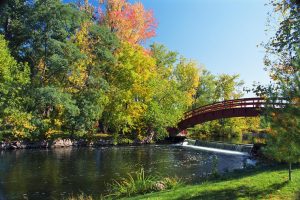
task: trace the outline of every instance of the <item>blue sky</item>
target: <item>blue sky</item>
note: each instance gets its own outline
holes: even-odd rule
[[[151,8],[154,12],[159,24],[156,37],[151,40],[163,44],[170,49],[178,52],[184,56],[195,60],[200,64],[205,66],[208,70],[215,74],[227,73],[228,74],[240,74],[241,79],[245,81],[245,86],[251,86],[254,81],[266,84],[270,82],[268,74],[264,69],[263,61],[264,51],[263,47],[257,47],[261,42],[269,40],[265,32],[267,19],[267,14],[271,7],[265,6],[268,0],[141,0],[146,8]],[[252,96],[251,93],[245,96]]]

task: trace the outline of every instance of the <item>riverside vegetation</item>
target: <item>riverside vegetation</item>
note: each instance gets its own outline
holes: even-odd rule
[[[299,48],[300,28],[299,24],[300,20],[300,6],[299,1],[295,0],[286,1],[284,0],[270,0],[270,4],[274,9],[269,15],[276,18],[275,22],[278,28],[275,35],[271,37],[269,41],[262,44],[266,49],[266,56],[264,60],[267,67],[274,82],[268,86],[257,85],[253,91],[258,95],[267,98],[270,102],[284,99],[286,103],[285,107],[281,109],[267,109],[264,120],[269,128],[269,133],[266,142],[266,146],[263,150],[265,156],[283,162],[289,163],[289,174],[286,173],[285,164],[281,165],[277,163],[273,166],[254,167],[253,169],[230,173],[218,179],[213,179],[197,185],[184,185],[176,189],[148,194],[142,196],[130,197],[123,199],[300,199],[300,188],[299,190],[300,178],[299,164],[300,158],[300,135],[299,131],[300,123],[299,109],[300,97],[300,55]],[[274,27],[274,20],[269,20],[269,27]],[[293,171],[294,177],[292,180],[292,163],[296,163]],[[207,126],[201,126],[202,129]]]
[[[31,141],[52,140],[56,138],[84,139],[90,140],[99,134],[107,134],[116,141],[120,138],[130,142],[134,141],[145,142],[162,139],[167,135],[166,127],[174,127],[186,111],[194,107],[204,105],[212,102],[241,97],[243,93],[241,90],[242,84],[237,75],[213,75],[203,68],[199,69],[197,63],[181,56],[162,45],[154,43],[147,48],[143,45],[150,38],[154,36],[157,24],[152,11],[146,10],[141,3],[131,3],[125,0],[114,0],[100,1],[98,8],[86,0],[75,3],[63,3],[58,0],[11,0],[0,3],[0,136],[2,141],[26,140]],[[153,199],[227,199],[239,198],[244,199],[299,199],[299,168],[293,171],[294,179],[291,175],[291,165],[300,161],[300,105],[300,82],[299,78],[300,58],[299,48],[300,28],[300,8],[298,0],[269,0],[274,9],[272,15],[278,18],[276,34],[264,46],[267,52],[264,62],[274,82],[267,86],[258,85],[253,91],[270,102],[284,98],[288,106],[280,111],[272,109],[266,111],[266,117],[247,119],[240,118],[215,121],[194,128],[201,135],[210,135],[239,136],[243,132],[256,130],[260,128],[267,128],[268,132],[267,145],[263,153],[270,158],[289,163],[289,175],[277,167],[269,169],[258,169],[230,175],[222,180],[212,180],[196,186],[182,186],[176,189],[129,198],[134,199],[148,198]],[[152,191],[154,182],[146,177],[133,179],[131,175],[123,181],[116,182],[113,188],[124,192],[119,193],[112,189],[114,194],[121,195]],[[167,185],[166,181],[174,182],[170,179],[162,179],[163,185]],[[87,198],[82,194],[81,199]]]
[[[289,184],[285,166],[281,165],[277,166],[260,166],[255,168],[229,173],[217,178],[211,178],[199,184],[191,185],[187,185],[183,184],[177,187],[163,191],[154,192],[142,195],[132,194],[127,193],[127,195],[132,197],[115,198],[109,197],[96,197],[88,196],[83,194],[77,197],[70,197],[69,200],[85,200],[108,199],[121,199],[132,200],[147,199],[151,200],[178,199],[207,199],[211,200],[220,199],[224,199],[228,200],[235,199],[277,199],[296,200],[300,198],[300,192],[299,188],[300,180],[300,167],[294,168],[295,180]]]
[[[178,178],[164,177],[166,178],[159,178],[158,176],[154,176],[150,175],[146,176],[143,168],[133,174],[128,174],[128,177],[120,180],[115,180],[110,184],[109,188],[108,195],[99,198],[102,199],[113,199],[125,197],[135,196],[140,194],[144,194],[154,192],[165,190],[173,189],[178,187],[182,184]],[[93,199],[93,196],[87,196],[82,194],[77,197],[70,197],[69,200],[86,199]]]
[[[131,3],[125,0],[114,0],[100,1],[99,5],[90,4],[88,0],[64,3],[59,0],[10,0],[0,4],[0,134],[0,141],[31,141],[54,140],[58,138],[84,140],[112,139],[114,144],[135,142],[148,143],[165,138],[168,134],[166,128],[175,126],[182,117],[184,112],[192,108],[218,101],[242,97],[243,93],[241,89],[243,84],[238,75],[221,74],[216,76],[201,67],[194,61],[186,58],[160,44],[154,43],[147,47],[143,45],[147,40],[155,35],[157,23],[151,10],[146,10],[142,3]],[[251,132],[261,127],[260,118],[247,119],[239,118],[237,119],[226,119],[209,123],[198,128],[201,134],[232,136],[240,136],[242,132]]]

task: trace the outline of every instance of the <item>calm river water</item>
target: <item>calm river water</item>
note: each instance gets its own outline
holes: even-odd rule
[[[94,148],[67,148],[48,150],[28,150],[6,151],[0,152],[0,200],[29,199],[29,200],[42,199],[63,199],[72,194],[84,193],[97,196],[104,194],[107,188],[107,184],[111,183],[112,179],[118,179],[122,177],[126,177],[127,173],[136,171],[143,167],[147,174],[151,174],[163,176],[174,176],[181,177],[185,182],[193,183],[200,181],[204,174],[210,173],[212,168],[214,157],[218,157],[218,168],[219,172],[242,168],[246,158],[242,156],[219,154],[175,146],[165,145],[149,145],[146,146],[106,147],[92,149]]]

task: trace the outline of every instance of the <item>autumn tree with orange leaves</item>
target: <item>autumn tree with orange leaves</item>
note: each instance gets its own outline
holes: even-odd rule
[[[116,33],[120,40],[135,44],[140,44],[144,42],[148,39],[152,37],[156,34],[157,23],[154,17],[152,10],[146,10],[141,2],[137,2],[132,4],[125,0],[109,0],[105,1],[100,1],[100,5],[105,8],[105,13],[100,7],[99,11],[100,15],[100,21],[110,27],[111,31]]]

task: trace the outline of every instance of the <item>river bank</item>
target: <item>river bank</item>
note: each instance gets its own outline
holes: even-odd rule
[[[153,141],[151,137],[147,137],[143,140],[132,140],[127,138],[123,138],[115,139],[110,136],[102,136],[101,138],[83,139],[71,139],[67,138],[63,139],[61,138],[45,140],[35,141],[20,140],[12,141],[0,141],[0,150],[6,150],[29,149],[48,149],[55,148],[78,147],[101,147],[105,146],[126,145],[132,145],[155,144],[171,144],[183,142],[184,138],[176,137],[168,137],[163,140],[157,141]]]
[[[288,180],[287,165],[277,164],[279,165],[267,166],[260,166],[250,169],[240,170],[228,173],[216,178],[212,178],[202,183],[190,185],[183,184],[173,189],[159,192],[154,192],[145,194],[113,199],[132,200],[169,200],[186,199],[193,200],[200,199],[211,200],[220,199],[224,200],[241,199],[274,199],[278,200],[282,199],[287,200],[296,200],[300,199],[300,171],[299,164],[293,171],[293,179],[290,183]],[[113,198],[94,198],[91,196],[86,196],[82,194],[78,197],[70,197],[69,200],[86,200],[109,199]]]
[[[126,145],[134,145],[151,144],[155,143],[150,140],[142,140],[144,141],[136,140],[131,140],[124,138],[119,140],[115,140],[111,138],[106,139],[56,139],[52,140],[30,141],[0,141],[0,152],[1,150],[34,149],[46,149],[57,148],[78,147],[101,147],[105,146]],[[157,142],[161,144],[164,143],[170,143],[167,141],[165,142]]]
[[[82,140],[61,139],[57,139],[55,140],[51,140],[33,141],[35,142],[29,141],[8,141],[10,142],[4,141],[0,142],[0,150],[4,150],[23,149],[40,149],[55,148],[76,147],[88,147],[107,146],[114,145],[114,141],[112,140],[106,140],[102,139],[94,141]]]
[[[293,172],[293,180],[288,183],[288,176],[287,165],[279,165],[281,166],[265,167],[257,167],[253,169],[229,173],[218,179],[214,179],[200,184],[192,185],[185,185],[172,190],[146,194],[141,196],[122,198],[125,200],[140,200],[145,199],[149,200],[153,199],[157,200],[188,199],[230,199],[274,199],[295,200],[300,199],[300,172],[299,165]]]

